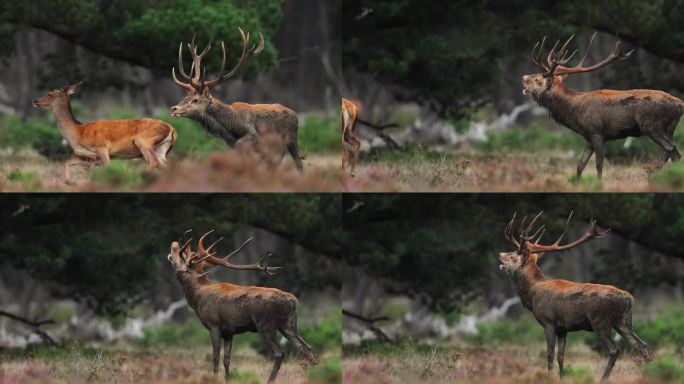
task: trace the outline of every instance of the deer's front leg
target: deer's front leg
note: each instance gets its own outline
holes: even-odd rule
[[[562,379],[564,373],[563,371],[564,355],[566,342],[566,338],[567,334],[565,333],[560,333],[557,335],[558,341],[558,350],[557,359],[559,367],[559,374]]]
[[[98,151],[99,162],[101,165],[106,166],[110,161],[110,157],[108,148],[98,148],[97,153]]]
[[[583,171],[592,155],[593,155],[594,149],[590,141],[587,141],[583,152],[580,158],[580,160],[577,166],[577,180],[579,180]]]
[[[220,357],[221,343],[221,336],[220,329],[216,328],[210,329],[210,334],[212,345],[212,351],[213,373],[218,375],[218,369]]]
[[[544,329],[547,345],[547,357],[548,369],[550,372],[553,368],[554,353],[556,338],[555,327],[551,326],[545,326]]]
[[[599,135],[593,135],[591,138],[591,143],[596,153],[596,166],[598,178],[602,179],[603,160],[604,156],[604,140],[603,136]]]
[[[225,372],[225,381],[229,381],[229,373],[230,359],[232,348],[232,335],[231,335],[224,338],[224,357],[223,361]]]

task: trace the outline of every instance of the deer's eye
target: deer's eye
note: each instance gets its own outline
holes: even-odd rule
[[[191,102],[193,104],[195,104],[199,101],[197,99],[193,99]]]

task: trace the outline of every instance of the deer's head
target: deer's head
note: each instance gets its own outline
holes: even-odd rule
[[[69,100],[69,96],[75,93],[79,89],[83,82],[81,80],[80,82],[68,85],[61,88],[50,90],[46,95],[35,98],[32,103],[34,107],[39,107],[52,109],[52,108],[59,103],[65,103]]]
[[[172,76],[175,83],[181,88],[187,92],[187,96],[178,104],[170,109],[172,117],[187,116],[191,116],[204,113],[207,107],[211,104],[212,100],[210,93],[210,89],[224,81],[235,76],[242,65],[250,60],[256,55],[262,52],[264,48],[264,41],[261,33],[259,43],[249,47],[250,33],[245,34],[240,27],[238,28],[241,35],[243,46],[241,57],[233,69],[226,73],[225,71],[226,59],[226,50],[223,42],[221,43],[222,53],[222,64],[218,76],[212,80],[204,80],[206,69],[201,67],[201,60],[209,51],[211,47],[211,40],[202,52],[198,54],[194,35],[190,44],[187,45],[193,60],[191,70],[189,75],[184,71],[182,53],[183,43],[180,44],[178,58],[179,74],[189,82],[186,83],[181,81],[176,77],[175,68],[172,69]]]
[[[549,53],[544,64],[541,57],[544,47],[545,37],[533,47],[532,58],[533,64],[542,71],[536,74],[522,76],[523,94],[531,97],[537,99],[543,94],[551,89],[555,86],[561,85],[565,76],[572,74],[591,72],[597,70],[615,62],[629,58],[635,50],[623,53],[620,46],[620,41],[617,41],[612,51],[604,60],[591,66],[585,67],[583,65],[591,50],[596,34],[595,32],[591,39],[585,54],[577,65],[573,67],[567,67],[568,62],[573,58],[577,51],[569,52],[568,45],[575,35],[572,35],[558,51],[557,49],[560,42],[558,40]]]
[[[190,244],[192,238],[185,240],[186,235],[191,231],[186,231],[178,241],[173,241],[167,258],[176,272],[190,272],[199,277],[205,275],[211,268],[219,266],[235,270],[255,270],[262,271],[267,274],[272,275],[282,267],[272,267],[266,265],[266,261],[273,253],[267,252],[258,262],[251,264],[234,264],[229,261],[230,258],[238,253],[249,243],[253,240],[253,237],[244,242],[240,247],[223,257],[216,257],[216,253],[211,251],[215,245],[224,238],[220,238],[206,248],[203,243],[206,237],[214,231],[212,230],[200,237],[197,246],[197,252],[192,251]]]
[[[539,212],[532,220],[527,227],[524,227],[527,216],[521,221],[519,235],[514,235],[515,214],[506,227],[504,233],[506,238],[517,250],[510,252],[500,252],[499,257],[501,270],[512,276],[522,271],[526,265],[532,263],[536,265],[537,261],[547,252],[559,251],[573,248],[585,243],[593,239],[603,237],[610,229],[599,231],[596,227],[596,221],[591,220],[585,233],[577,241],[562,245],[560,244],[567,231],[573,213],[571,212],[566,221],[564,229],[559,238],[552,245],[544,245],[539,243],[545,231],[545,227],[543,225],[530,235],[537,220],[544,212]]]

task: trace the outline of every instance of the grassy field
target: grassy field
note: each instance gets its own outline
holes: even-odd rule
[[[604,163],[604,176],[602,182],[597,179],[594,156],[587,165],[580,182],[575,181],[576,167],[585,142],[581,137],[560,127],[543,129],[535,125],[528,129],[516,128],[490,134],[487,141],[473,146],[449,147],[440,149],[428,148],[418,145],[400,151],[382,150],[362,154],[355,178],[345,176],[342,187],[348,191],[521,191],[678,191],[684,189],[684,162],[662,164],[662,154],[659,148],[646,138],[636,138],[627,147],[624,140],[608,143]],[[684,133],[674,137],[680,148],[684,148]],[[677,131],[684,132],[684,127]]]
[[[0,382],[9,383],[153,383],[223,383],[223,367],[221,359],[219,375],[212,375],[211,346],[187,348],[172,347],[153,350],[123,349],[106,350],[80,347],[75,342],[65,350],[58,352],[42,352],[26,358],[4,358],[0,368]],[[329,353],[320,356],[321,361],[317,366],[305,367],[296,356],[287,357],[282,365],[276,383],[289,384],[308,382],[313,383],[339,383],[341,374],[340,357]],[[242,383],[253,384],[266,382],[274,360],[258,354],[251,348],[234,349],[231,358],[231,383]]]
[[[340,154],[337,121],[334,117],[305,116],[301,118],[298,140],[300,156],[304,157],[304,175],[299,175],[288,155],[278,166],[269,165],[257,156],[230,150],[224,142],[205,133],[199,125],[187,119],[172,119],[167,113],[156,117],[172,124],[178,132],[178,139],[169,157],[171,165],[167,171],[148,170],[142,160],[115,160],[105,167],[97,166],[88,171],[82,167],[71,167],[72,178],[68,183],[64,177],[64,161],[71,156],[71,149],[63,143],[61,135],[56,127],[51,114],[45,113],[40,117],[23,122],[15,116],[0,117],[0,190],[16,192],[31,191],[279,191],[338,191],[341,187]],[[108,119],[121,119],[135,117],[134,111],[125,109],[111,111]]]
[[[545,344],[539,343],[521,347],[507,345],[499,347],[469,347],[459,344],[438,347],[416,346],[409,343],[383,353],[355,353],[345,354],[343,381],[350,383],[500,383],[597,383],[601,377],[608,358],[595,352],[583,345],[570,345],[566,351],[565,360],[565,378],[559,381],[557,364],[552,372],[547,372]],[[617,361],[610,378],[609,383],[651,383],[682,382],[684,378],[684,365],[680,358],[675,358],[671,355],[657,355],[653,362],[636,364],[628,353],[623,353]]]

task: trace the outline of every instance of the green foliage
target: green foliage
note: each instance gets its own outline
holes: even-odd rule
[[[175,346],[179,347],[182,346],[200,345],[207,346],[211,345],[208,331],[195,319],[189,319],[181,324],[171,322],[157,327],[143,326],[143,337],[134,340],[134,345],[145,348],[154,349]]]
[[[342,325],[342,315],[339,308],[334,308],[328,312],[328,314],[314,326],[299,325],[300,333],[305,340],[313,347],[315,351],[332,350],[337,349],[341,345]]]
[[[69,156],[72,152],[68,146],[62,144],[62,136],[54,122],[47,122],[40,119],[30,119],[24,123],[17,116],[5,116],[0,118],[0,141],[3,147],[19,149],[28,148],[32,148],[50,159],[63,159]]]
[[[584,146],[585,140],[580,136],[571,132],[567,132],[565,129],[552,131],[546,130],[537,125],[531,125],[529,128],[525,129],[515,127],[498,132],[487,132],[487,141],[477,144],[476,148],[487,151],[497,152],[520,151],[533,152],[555,150],[573,150],[581,153]]]
[[[516,321],[506,319],[484,324],[478,324],[477,328],[478,332],[472,335],[467,335],[464,339],[468,342],[478,346],[487,345],[512,344],[522,344],[543,341],[544,337],[543,328],[538,325],[530,316],[524,316]]]
[[[21,184],[24,191],[34,191],[40,189],[42,184],[42,180],[39,174],[33,171],[26,171],[14,170],[7,174],[6,179],[11,182],[17,182]]]
[[[302,122],[298,132],[298,146],[301,151],[310,152],[318,152],[339,154],[341,150],[341,134],[339,126],[339,118],[335,117],[321,117],[309,115]]]
[[[195,121],[185,118],[171,118],[167,112],[157,117],[173,126],[177,132],[178,138],[171,152],[172,155],[183,156],[190,156],[198,158],[206,157],[209,153],[230,150],[223,140],[210,135]]]
[[[257,373],[251,370],[237,370],[233,367],[230,371],[230,380],[239,382],[237,383],[250,384],[259,384],[259,378]]]
[[[217,41],[224,41],[228,52],[240,52],[242,47],[238,27],[251,33],[252,44],[257,41],[259,33],[263,34],[266,43],[265,50],[241,71],[242,76],[249,78],[276,65],[276,53],[271,40],[278,29],[283,16],[282,5],[279,0],[260,0],[257,7],[251,1],[237,0],[216,1],[200,0],[177,1],[133,0],[122,2],[104,2],[97,0],[82,0],[54,1],[44,0],[32,2],[3,2],[0,6],[0,20],[16,25],[27,25],[46,30],[100,54],[146,67],[168,76],[170,68],[174,63],[180,41],[187,42],[197,33],[200,46],[213,36]],[[45,57],[51,64],[53,72],[44,77],[52,85],[60,85],[73,78],[87,78],[99,87],[108,84],[122,87],[122,82],[101,73],[104,66],[101,62],[83,69],[63,64],[73,61],[74,52],[64,52],[60,56]],[[221,56],[215,45],[214,49],[207,58],[208,73],[219,68]],[[229,66],[237,59],[231,55]]]
[[[308,377],[311,383],[340,384],[342,383],[342,362],[340,357],[335,357],[324,360],[320,365],[312,367],[308,370]]]
[[[673,163],[669,162],[664,164],[662,168],[654,172],[649,175],[649,181],[656,186],[664,187],[664,188],[680,190],[684,189],[684,163],[680,162]]]
[[[580,367],[566,366],[564,369],[564,376],[570,379],[572,383],[577,384],[592,384],[595,382],[594,375],[589,369],[584,367]]]
[[[666,311],[650,321],[643,323],[639,322],[635,323],[635,331],[649,346],[653,350],[660,346],[666,345],[674,347],[681,358],[684,353],[684,306],[680,305],[676,306],[670,306]]]
[[[114,159],[108,164],[104,166],[96,166],[92,168],[91,175],[92,180],[96,182],[106,184],[115,189],[124,190],[130,190],[140,186],[142,182],[142,177],[139,168],[140,164],[133,164],[129,161],[125,160]]]
[[[657,359],[651,362],[646,362],[642,370],[644,376],[647,378],[656,380],[663,383],[680,383],[684,381],[684,366],[682,363],[681,358],[669,354],[659,355]]]

